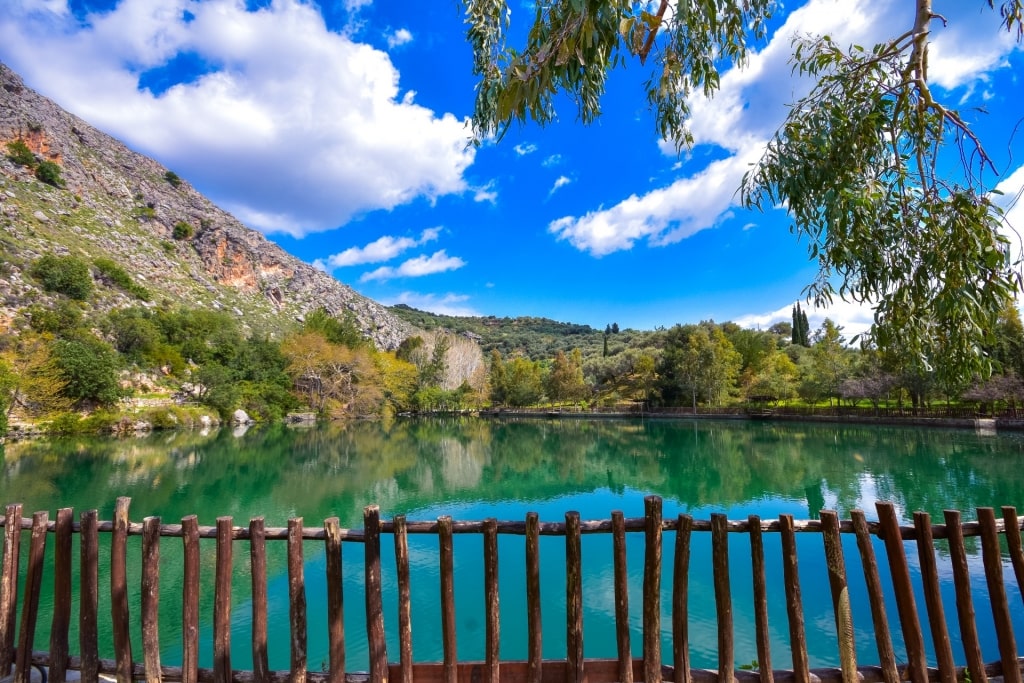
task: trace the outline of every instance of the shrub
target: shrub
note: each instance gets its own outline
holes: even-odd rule
[[[175,240],[186,240],[191,238],[194,233],[193,227],[189,224],[183,221],[179,221],[174,225],[172,235]]]
[[[7,157],[13,162],[19,165],[29,167],[35,166],[36,161],[34,155],[22,138],[7,142]]]
[[[182,181],[178,175],[173,171],[169,170],[165,173],[164,177],[167,182],[175,188],[180,187]]]
[[[36,168],[35,173],[36,178],[40,181],[55,187],[62,188],[65,184],[61,174],[61,167],[53,161],[46,160],[41,162]]]
[[[143,301],[149,301],[151,297],[148,290],[137,282],[122,268],[115,262],[111,259],[102,257],[95,259],[93,263],[99,274],[112,284]]]
[[[26,313],[29,318],[29,327],[36,332],[58,335],[66,334],[81,326],[83,317],[79,305],[67,300],[62,300],[52,307],[47,307],[37,304],[31,305],[26,309]]]
[[[40,282],[46,291],[55,292],[65,295],[72,299],[84,301],[89,297],[93,289],[93,283],[89,267],[83,260],[72,256],[56,256],[48,254],[41,257],[34,262],[29,270],[29,274]]]
[[[120,358],[114,349],[108,344],[88,333],[84,333],[73,338],[57,340],[53,346],[54,359],[66,384],[63,394],[74,401],[93,401],[102,405],[110,405],[116,402],[123,394],[119,381]]]

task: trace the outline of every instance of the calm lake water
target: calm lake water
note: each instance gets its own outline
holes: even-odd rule
[[[724,421],[507,421],[453,418],[364,423],[299,430],[278,426],[206,435],[184,432],[121,440],[80,438],[7,444],[3,451],[0,504],[22,502],[26,513],[68,507],[99,510],[100,519],[111,520],[117,496],[131,496],[131,520],[157,514],[168,524],[195,513],[201,525],[213,525],[218,516],[232,515],[236,526],[246,526],[252,516],[265,516],[267,527],[285,527],[289,518],[303,516],[306,527],[320,527],[325,517],[338,516],[343,527],[361,528],[364,505],[378,503],[383,520],[402,513],[411,520],[433,520],[445,513],[458,520],[521,520],[532,510],[544,521],[564,521],[565,511],[578,510],[583,519],[606,519],[614,509],[630,517],[642,517],[644,495],[662,496],[666,520],[684,512],[702,520],[719,511],[736,520],[755,513],[768,520],[786,512],[799,519],[816,518],[820,509],[837,509],[842,517],[859,507],[873,520],[875,500],[893,501],[906,524],[915,510],[927,511],[940,523],[943,509],[956,508],[973,520],[975,507],[1013,505],[1024,511],[1024,434],[983,435],[957,430]],[[584,640],[586,657],[616,656],[610,535],[584,536]],[[436,536],[410,536],[414,654],[417,661],[441,660],[439,586]],[[837,665],[833,617],[819,534],[798,536],[803,594],[812,666]],[[460,660],[484,658],[482,541],[476,534],[455,537],[457,625]],[[713,668],[718,664],[709,534],[694,534],[691,553],[690,634],[693,666]],[[522,537],[499,536],[503,659],[526,659],[526,625]],[[565,657],[564,538],[541,538],[543,594],[552,596],[544,611],[544,657]],[[161,547],[161,633],[164,664],[180,663],[181,543],[164,537]],[[730,541],[737,665],[756,658],[747,535],[731,534]],[[366,669],[361,543],[343,546],[348,670]],[[287,580],[283,543],[268,542],[272,670],[289,667]],[[305,544],[311,670],[327,662],[324,559],[321,543]],[[775,669],[791,666],[777,533],[765,535],[770,607]],[[251,668],[248,553],[242,544],[235,551],[233,667]],[[877,662],[854,538],[844,536],[860,664]],[[643,534],[628,534],[634,652],[639,656]],[[391,536],[383,536],[385,609],[390,659],[398,659]],[[201,596],[201,666],[212,666],[212,585]],[[978,619],[986,662],[999,659],[990,612],[979,608]],[[137,610],[141,540],[132,536],[129,545],[130,601]],[[1006,570],[1007,586],[1017,634],[1024,634],[1024,610],[1012,571]],[[112,657],[107,591],[101,577],[101,656]],[[974,543],[971,563],[976,605],[987,604],[979,550]],[[948,564],[939,557],[947,616],[955,623],[955,603]],[[48,639],[49,595],[44,593],[37,648]],[[214,547],[203,542],[203,573],[212,577]],[[665,534],[666,577],[671,575],[673,534]],[[670,621],[663,617],[664,655],[671,657]],[[956,624],[952,624],[954,653],[963,664]],[[663,607],[669,606],[671,583],[665,578]],[[896,625],[896,607],[889,594],[889,619]],[[885,575],[884,548],[875,545]],[[132,638],[139,659],[141,635]],[[910,566],[917,582],[915,554]]]

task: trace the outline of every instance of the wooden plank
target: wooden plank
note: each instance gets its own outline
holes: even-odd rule
[[[690,515],[680,514],[677,519],[673,582],[672,610],[673,646],[673,683],[692,683],[688,637],[688,577],[690,557],[690,544],[693,519]]]
[[[143,661],[145,666],[147,683],[158,683],[162,682],[159,629],[159,602],[160,538],[159,533],[161,518],[152,516],[145,518],[142,553],[143,559],[141,595]]]
[[[37,620],[45,557],[45,550],[47,535],[48,513],[44,511],[33,514],[28,563],[22,609],[20,630],[15,664],[14,683],[29,683],[31,675],[31,657]]]
[[[63,508],[58,511],[55,529],[53,614],[51,623],[50,642],[51,663],[48,673],[48,679],[53,683],[64,683],[66,679],[67,661],[69,654],[69,634],[72,606],[72,543],[73,509]]]
[[[486,683],[500,683],[500,610],[499,579],[499,563],[497,537],[497,521],[494,517],[484,521],[484,549],[486,624]]]
[[[619,666],[619,680],[623,683],[633,683],[632,673],[633,667],[630,638],[631,629],[629,621],[628,600],[629,578],[628,574],[624,517],[621,510],[612,511],[613,554],[616,637]]]
[[[879,520],[878,536],[884,541],[906,651],[911,679],[915,681],[927,680],[927,663],[922,631],[918,616],[907,560],[895,510],[891,503],[883,502],[875,502]]]
[[[406,529],[406,519],[404,515],[396,515],[393,521],[393,532],[396,560],[396,573],[398,589],[398,613],[400,662],[400,683],[413,683],[413,659],[411,613],[411,586],[409,560],[408,537]]]
[[[1017,652],[1011,616],[1002,575],[1002,562],[993,508],[979,507],[977,511],[978,520],[981,526],[981,532],[983,559],[997,639],[1006,683],[1020,683],[1021,677],[1017,665]]]
[[[643,642],[644,680],[648,682],[661,681],[661,601],[662,527],[662,499],[657,496],[645,496],[645,557],[643,587]]]
[[[111,540],[110,580],[111,592],[111,613],[115,658],[117,662],[116,680],[120,683],[132,683],[133,662],[130,635],[130,620],[127,581],[127,538],[129,522],[128,518],[130,498],[120,497],[116,500],[114,519],[115,525]]]
[[[307,608],[304,579],[303,526],[303,519],[299,517],[288,520],[289,536],[287,547],[288,580],[289,588],[290,654],[290,669],[292,673],[291,683],[305,683],[307,675]]]
[[[197,683],[198,679],[199,600],[200,578],[200,551],[197,519],[195,514],[182,518],[182,531],[184,562],[182,619],[182,683]]]
[[[269,670],[268,655],[268,607],[267,584],[267,564],[264,532],[265,522],[263,517],[255,517],[250,520],[249,526],[251,586],[252,606],[251,610],[252,626],[252,646],[253,674],[255,683],[268,683]]]
[[[975,609],[973,603],[969,568],[966,550],[961,529],[961,516],[959,511],[947,509],[944,513],[956,598],[957,612],[962,644],[970,680],[974,683],[988,683],[977,630]]]
[[[711,518],[712,534],[712,563],[718,632],[718,660],[719,680],[725,683],[731,683],[734,679],[734,656],[733,615],[730,587],[727,516],[721,513],[714,513]]]
[[[851,515],[862,564],[871,611],[880,666],[886,683],[898,683],[899,675],[886,612],[884,595],[873,546],[872,539],[864,512],[860,510],[852,510]]]
[[[567,651],[564,683],[584,683],[586,679],[583,649],[582,580],[582,569],[580,523],[579,512],[570,511],[565,514],[566,536],[566,643]]]
[[[795,538],[794,521],[792,515],[784,514],[779,517],[782,557],[793,670],[793,678],[796,683],[809,683],[810,679],[802,600],[799,578],[797,552]]]
[[[1021,540],[1020,525],[1015,507],[1009,506],[1003,506],[1001,510],[1003,515],[1007,545],[1019,590],[1024,600],[1024,552]]]
[[[944,683],[955,683],[956,677],[955,664],[943,606],[934,546],[930,516],[925,512],[919,511],[914,513],[914,524],[918,534],[917,543],[922,583],[940,681]]]
[[[216,519],[217,532],[215,565],[213,663],[215,683],[230,683],[232,671],[231,660],[231,590],[233,567],[232,516],[221,516]]]
[[[840,661],[844,682],[849,683],[856,681],[856,654],[852,616],[852,610],[845,570],[845,563],[840,536],[838,516],[835,511],[823,510],[818,514],[822,525],[822,535],[837,632]]]
[[[0,583],[0,676],[5,676],[10,672],[15,660],[15,642],[19,572],[22,506],[18,504],[6,505],[4,552],[2,570],[2,583]]]
[[[364,508],[364,532],[366,621],[367,625],[370,683],[386,683],[389,675],[383,615],[380,551],[380,523],[378,506],[371,505]]]
[[[749,515],[748,520],[751,551],[753,593],[758,664],[758,672],[762,683],[773,683],[774,679],[771,661],[770,641],[771,637],[768,620],[768,606],[764,551],[760,518],[756,515]]]
[[[543,676],[542,643],[541,596],[539,539],[539,524],[537,512],[527,512],[525,523],[526,584],[528,640],[527,648],[529,665],[528,670],[527,683],[541,683]]]
[[[324,520],[327,594],[327,612],[329,644],[329,682],[340,683],[344,681],[346,664],[345,659],[343,583],[343,569],[340,524],[339,517],[332,517]]]
[[[446,683],[457,683],[457,653],[454,585],[454,555],[451,516],[438,516],[439,565],[440,577],[440,596],[443,657]]]
[[[99,553],[98,549],[97,510],[90,510],[82,513],[80,517],[80,563],[79,567],[80,581],[79,640],[81,663],[81,674],[84,681],[96,681],[99,674],[98,635],[98,565]]]

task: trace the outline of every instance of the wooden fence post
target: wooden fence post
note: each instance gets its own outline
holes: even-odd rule
[[[885,683],[898,683],[900,679],[886,613],[883,592],[871,536],[864,512],[860,510],[852,510],[851,516],[862,564],[871,610],[880,665]]]
[[[793,515],[783,514],[779,516],[784,576],[794,679],[795,683],[806,683],[810,681],[802,600],[799,578]]]
[[[216,525],[215,595],[214,600],[214,655],[213,659],[215,683],[231,683],[232,676],[231,657],[231,590],[233,566],[232,516],[217,517]]]
[[[876,507],[879,518],[879,537],[884,540],[902,630],[908,659],[909,674],[912,681],[924,681],[928,680],[927,662],[924,647],[923,635],[918,617],[911,579],[899,525],[894,508],[891,503],[877,502]]]
[[[661,585],[662,541],[662,498],[648,495],[645,499],[645,557],[643,587],[643,645],[644,677],[646,683],[658,683],[662,680],[661,669],[661,605],[660,601]]]
[[[838,516],[835,511],[823,510],[818,513],[822,528],[822,533],[836,625],[842,674],[844,683],[854,683],[858,680],[851,604],[845,570],[845,563],[842,548]]]
[[[73,510],[69,508],[62,508],[58,512],[55,528],[53,613],[51,623],[49,680],[53,683],[65,683],[69,650],[69,633],[72,603],[72,536]]]
[[[133,664],[130,634],[130,620],[127,590],[127,539],[129,524],[129,513],[130,497],[120,497],[116,500],[114,526],[111,544],[110,580],[111,592],[111,613],[113,629],[113,639],[116,663],[116,676],[118,683],[133,683]]]
[[[388,664],[383,616],[381,577],[379,506],[371,505],[364,508],[365,589],[370,683],[386,683],[388,679]]]
[[[730,585],[728,539],[728,521],[726,515],[721,513],[715,513],[711,515],[713,577],[718,629],[718,681],[726,683],[733,683],[735,662],[734,656],[733,619]]]
[[[973,683],[987,683],[988,679],[986,673],[976,626],[976,615],[973,603],[969,569],[959,510],[946,510],[943,515],[947,526],[947,536],[956,594],[956,602],[962,643],[969,674]]]
[[[914,512],[914,523],[917,536],[916,540],[924,594],[940,680],[944,683],[956,683],[956,670],[942,600],[930,516],[925,512]]]
[[[444,676],[445,683],[457,683],[457,651],[454,592],[454,557],[452,519],[446,515],[437,518],[439,549],[440,571],[440,596]]]
[[[291,636],[290,640],[291,650],[290,664],[291,674],[290,679],[291,683],[305,683],[307,675],[307,609],[304,578],[303,531],[303,518],[288,519],[287,563],[288,567],[289,601],[289,612]]]
[[[398,515],[393,518],[393,531],[396,560],[396,574],[398,589],[398,617],[401,683],[413,683],[413,661],[411,607],[411,585],[407,525],[406,516]]]
[[[160,683],[162,679],[159,631],[159,576],[160,552],[159,547],[161,518],[151,516],[144,519],[143,547],[142,552],[143,560],[141,596],[143,656],[147,683]]]
[[[542,683],[542,635],[539,542],[539,519],[536,512],[528,512],[525,521],[525,549],[528,640],[528,670],[527,683]]]
[[[2,585],[0,585],[0,676],[6,676],[10,671],[15,659],[15,640],[19,571],[22,507],[19,503],[6,506],[4,552],[2,574]]]
[[[622,511],[617,510],[612,512],[614,582],[616,637],[619,666],[619,683],[633,683],[633,670],[630,637],[630,628],[628,608],[628,598],[629,578],[628,574],[624,516]]]
[[[500,683],[500,624],[499,565],[497,534],[497,519],[489,518],[484,521],[483,531],[484,541],[485,592],[486,616],[486,655],[487,677],[488,683]]]
[[[265,541],[265,522],[263,516],[250,519],[249,529],[250,533],[250,559],[252,594],[252,643],[253,675],[255,683],[267,683],[269,679],[268,646],[268,624],[267,567]]]
[[[690,544],[693,521],[691,515],[679,514],[677,521],[673,581],[673,651],[674,683],[691,683],[692,679],[690,664],[688,636],[688,577],[690,557]]]
[[[184,561],[182,621],[182,683],[197,683],[198,679],[199,596],[200,574],[200,555],[198,521],[194,514],[182,518],[182,533]]]
[[[980,524],[984,565],[992,610],[1002,664],[1002,675],[1006,683],[1020,683],[1021,679],[1018,667],[1016,644],[1002,573],[1001,551],[999,545],[993,508],[982,507],[977,509],[978,520]]]
[[[43,573],[47,535],[48,512],[35,512],[33,516],[28,567],[22,609],[22,616],[16,658],[14,683],[29,683],[31,675],[31,661]]]
[[[567,651],[566,683],[585,683],[583,632],[580,517],[577,511],[570,511],[565,514],[566,536],[566,642]]]
[[[79,636],[82,679],[86,681],[96,681],[99,674],[98,631],[98,514],[96,509],[82,512],[80,519],[80,587]]]
[[[329,646],[329,683],[344,683],[346,663],[344,628],[344,611],[342,547],[339,517],[332,517],[324,521],[327,593],[327,611]]]
[[[762,683],[773,683],[774,677],[771,660],[770,637],[768,618],[767,591],[763,542],[760,518],[756,515],[748,515],[748,522],[751,550],[753,593],[758,661],[758,671]]]

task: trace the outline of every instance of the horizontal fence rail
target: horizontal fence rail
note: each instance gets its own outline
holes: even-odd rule
[[[1003,570],[1024,586],[1023,520],[1013,507],[977,508],[977,521],[963,522],[958,511],[945,511],[942,524],[934,524],[927,513],[915,513],[912,525],[901,526],[892,503],[876,503],[877,522],[855,509],[845,521],[833,511],[822,511],[817,520],[797,520],[785,514],[774,520],[728,520],[723,513],[702,521],[685,514],[664,520],[661,498],[648,496],[643,518],[626,518],[616,510],[609,519],[589,521],[570,511],[563,522],[541,522],[533,512],[522,521],[456,521],[445,515],[434,521],[382,520],[377,505],[365,507],[363,529],[343,529],[335,516],[310,529],[297,517],[282,528],[268,528],[259,516],[241,528],[229,517],[218,517],[216,526],[200,526],[194,515],[166,525],[157,516],[131,523],[128,498],[118,498],[113,521],[99,521],[95,510],[83,512],[76,523],[70,508],[23,517],[21,504],[8,505],[0,521],[5,533],[0,574],[0,675],[28,683],[32,667],[46,667],[50,682],[63,683],[71,670],[90,682],[104,675],[120,681],[247,682],[556,683],[760,681],[766,683],[829,681],[986,681],[993,677],[1020,683],[1024,659],[1019,658],[1012,617],[1023,605],[1009,603]],[[583,534],[612,535],[616,658],[583,658]],[[437,536],[443,661],[415,662],[412,653],[409,535]],[[453,539],[456,534],[479,534],[483,540],[485,660],[458,661]],[[694,534],[710,534],[718,669],[691,667],[688,614],[691,581],[690,550]],[[498,535],[524,536],[527,660],[502,660],[498,566],[511,560],[498,557]],[[159,627],[160,547],[162,538],[181,538],[183,555],[181,666],[162,665]],[[342,543],[362,543],[368,671],[346,670]],[[801,581],[828,582],[840,667],[809,668]],[[314,597],[327,605],[329,655],[321,672],[309,669],[304,544],[321,542],[326,555],[326,595]],[[233,560],[237,543],[247,543],[251,584],[252,670],[232,668]],[[791,667],[773,668],[768,607],[765,534],[779,534]],[[730,564],[750,559],[757,670],[737,669]],[[983,662],[965,538],[978,537],[988,599],[998,641],[999,661]],[[287,543],[288,624],[268,625],[266,543]],[[632,656],[626,533],[643,533],[642,614],[642,657]],[[201,545],[214,543],[212,632],[213,668],[199,668]],[[541,596],[540,536],[564,536],[565,596],[561,605]],[[393,537],[397,593],[398,659],[390,659],[386,645],[381,545],[384,536]],[[100,659],[98,636],[100,533],[109,534],[109,597],[114,660]],[[566,651],[564,659],[543,659],[541,607],[565,609]],[[49,550],[54,585],[49,647],[36,649],[35,637],[43,576]],[[819,534],[827,575],[800,577],[796,535]],[[936,539],[944,539],[955,590],[955,617],[945,615],[936,556]],[[848,572],[863,571],[872,625],[853,624]],[[141,536],[141,597],[139,605],[128,605],[128,536]],[[73,535],[79,535],[78,655],[71,655],[69,638],[73,609]],[[269,670],[267,637],[289,638],[289,670]],[[858,662],[855,640],[872,633],[878,654],[870,666]],[[749,554],[730,557],[729,533],[749,536]],[[949,626],[955,618],[965,666],[956,666]],[[880,572],[872,536],[881,541],[889,572]],[[662,616],[671,631],[671,652],[662,652]],[[891,633],[898,625],[905,653],[896,654]],[[141,660],[133,649],[132,630],[141,631]],[[671,571],[663,573],[665,544],[672,548]],[[856,554],[844,549],[842,534],[855,537]],[[887,614],[886,591],[895,596],[896,616]],[[662,580],[671,586],[670,604],[662,605]],[[912,585],[910,564],[919,568],[921,585]],[[925,628],[930,636],[932,656],[926,656]],[[20,557],[28,534],[27,563]],[[923,593],[924,611],[915,600]]]

